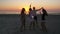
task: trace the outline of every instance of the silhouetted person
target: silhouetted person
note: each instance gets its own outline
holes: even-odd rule
[[[31,7],[29,8],[29,11],[30,11],[30,16],[32,20],[30,24],[30,29],[33,24],[33,29],[35,29],[35,25],[37,25],[38,28],[38,22],[37,22],[37,14],[36,13],[37,11],[41,10],[41,9],[36,10],[35,7],[33,7],[33,10],[31,10]],[[30,5],[31,6],[31,5]]]
[[[46,24],[45,20],[45,16],[48,16],[47,12],[42,6],[42,11],[43,15],[42,13],[42,19],[41,23],[42,31],[48,32],[47,31],[46,27],[45,22]]]
[[[23,30],[23,26],[25,31],[25,8],[22,8],[21,15],[21,23],[22,23],[20,28],[21,32]]]
[[[35,22],[35,24],[38,28],[37,16],[36,12],[40,10],[41,10],[41,8],[36,10],[34,6],[33,9],[34,10],[32,10]]]
[[[45,20],[45,16],[48,16],[47,12],[42,6],[42,14],[43,12],[42,16],[42,20]]]
[[[29,29],[31,30],[32,25],[34,29],[35,25],[34,23],[35,23],[33,14],[32,9],[30,4],[29,12],[29,16],[31,20],[30,26]]]
[[[29,14],[31,21],[29,29],[31,30],[32,25],[33,27],[34,28],[35,28],[35,24],[34,17],[32,11],[31,7],[30,9],[29,7]]]

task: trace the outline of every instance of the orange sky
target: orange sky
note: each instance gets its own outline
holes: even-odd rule
[[[30,3],[32,6],[32,7],[35,6],[37,10],[38,9],[42,7],[43,7],[47,10],[60,10],[60,0],[0,0],[0,10],[18,10],[24,7],[27,11],[29,8]]]
[[[42,7],[40,6],[47,7],[47,9],[51,9],[55,8],[56,10],[56,8],[60,9],[60,1],[59,3],[60,0],[0,0],[0,10],[3,9],[20,9],[24,7],[28,7],[29,9],[29,5],[32,4],[32,8],[34,6],[37,8]]]

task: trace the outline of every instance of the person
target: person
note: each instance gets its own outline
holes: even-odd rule
[[[45,23],[46,23],[45,20],[45,16],[48,16],[47,12],[42,6],[42,18],[40,19],[42,19],[41,23],[42,31],[45,32],[43,31],[47,32],[47,29]]]
[[[37,17],[36,12],[42,9],[35,10],[35,8],[34,6],[32,11],[31,8],[31,4],[30,6],[30,10],[29,8],[30,14],[31,19],[32,17],[32,22],[30,24],[30,29],[32,24],[33,26],[34,31],[35,29],[35,24],[36,26],[36,23],[38,28]]]
[[[42,20],[45,20],[45,16],[48,16],[48,14],[46,10],[42,7],[42,14],[43,12],[42,16]]]
[[[31,21],[29,29],[31,30],[31,26],[33,25],[33,30],[35,26],[34,21],[34,17],[32,11],[31,7],[30,9],[29,7],[29,14]]]
[[[41,10],[41,8],[36,10],[34,6],[32,12],[33,14],[36,26],[39,27],[38,24],[37,20],[37,16],[36,12],[40,10]]]
[[[22,23],[20,28],[21,32],[23,30],[23,26],[25,31],[25,8],[22,8],[21,15],[21,21]]]

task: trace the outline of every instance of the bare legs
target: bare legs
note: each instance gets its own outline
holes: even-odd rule
[[[25,31],[25,19],[24,21],[23,19],[22,24],[20,28],[20,31],[23,31],[23,26]]]
[[[37,20],[35,20],[35,24],[38,29],[39,27]]]
[[[47,31],[46,27],[45,22],[41,22],[42,31],[44,32],[48,32]]]
[[[32,25],[33,27],[34,31],[35,30],[35,26],[39,27],[38,26],[38,25],[37,21],[32,21],[30,24],[29,30],[30,29],[31,30]]]
[[[35,22],[33,20],[30,24],[29,30],[30,29],[31,30],[32,25],[34,30],[35,28]]]

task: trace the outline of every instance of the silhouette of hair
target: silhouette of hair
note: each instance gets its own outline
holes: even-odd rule
[[[30,9],[29,7],[29,11],[32,11],[31,7]]]
[[[25,9],[26,8],[22,8],[21,14],[24,13]]]
[[[47,15],[47,11],[42,7],[42,10],[43,14]]]
[[[33,10],[35,10],[35,7],[33,7]]]

